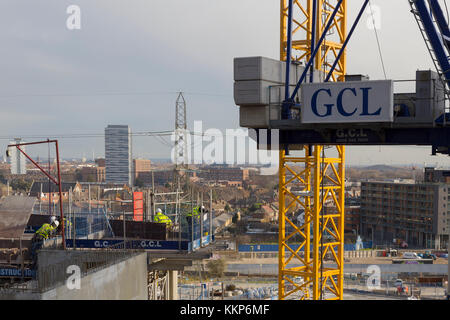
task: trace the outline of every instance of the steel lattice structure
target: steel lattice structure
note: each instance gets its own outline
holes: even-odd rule
[[[289,156],[284,149],[280,151],[279,178],[279,299],[293,298],[318,300],[323,299],[343,299],[343,294],[344,241],[345,153],[345,146],[332,146],[333,151],[338,155],[334,158],[326,158],[325,153],[325,146],[317,145],[303,146],[304,156]],[[309,60],[317,40],[323,32],[330,19],[338,1],[312,0],[293,0],[292,56],[296,61]],[[347,1],[343,0],[331,26],[326,38],[316,56],[315,69],[325,71],[330,68],[332,63],[339,57],[338,63],[332,75],[333,81],[343,81],[346,71],[346,52],[338,54],[343,45],[347,34],[346,27]],[[288,0],[280,0],[281,5],[280,26],[280,59],[285,62],[287,58],[288,12]],[[304,210],[304,221],[292,221],[292,215],[300,209]],[[323,262],[326,259],[337,266],[326,268]]]
[[[316,5],[317,19],[313,21],[314,0],[294,0],[294,13],[292,33],[293,39],[292,44],[293,56],[295,60],[300,61],[309,59],[313,50],[311,47],[311,42],[318,39],[322,33],[338,2],[337,0],[316,0]],[[320,70],[325,70],[330,67],[338,56],[340,50],[343,46],[347,33],[347,0],[343,0],[337,13],[334,19],[333,24],[315,59],[315,69]],[[281,5],[280,34],[280,59],[285,62],[287,54],[287,46],[288,0],[280,0]],[[334,81],[343,81],[346,70],[346,58],[344,53],[340,58],[332,77]],[[316,25],[315,32],[311,32],[313,24]]]
[[[187,131],[186,110],[186,101],[184,97],[182,91],[178,95],[176,102],[175,119],[175,156],[174,158],[177,169],[186,168],[188,163]]]

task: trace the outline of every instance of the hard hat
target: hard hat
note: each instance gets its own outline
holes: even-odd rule
[[[204,210],[205,210],[205,208],[202,204],[201,209]]]
[[[59,221],[55,220],[51,222],[53,223],[52,224],[57,228],[59,225]]]
[[[156,211],[158,213],[162,213],[162,211],[159,207]]]
[[[57,220],[56,217],[57,216],[51,216],[50,221],[52,223]]]

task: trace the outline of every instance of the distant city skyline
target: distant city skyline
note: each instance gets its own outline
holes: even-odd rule
[[[443,155],[431,156],[431,147],[415,146],[402,147],[403,149],[402,157],[400,159],[394,152],[400,147],[392,146],[374,146],[356,147],[348,146],[347,151],[346,164],[354,166],[389,165],[400,165],[404,166],[408,165],[429,166],[440,167],[445,168],[450,167],[450,157]],[[60,158],[64,160],[80,159],[85,158],[89,161],[99,158],[105,158],[104,147],[104,137],[100,137],[103,141],[102,146],[94,151],[77,153],[67,149],[65,142],[69,140],[70,144],[76,142],[72,139],[60,139]],[[166,146],[160,146],[159,148],[155,148],[159,154],[155,156],[151,149],[146,152],[136,152],[136,145],[139,145],[139,140],[143,140],[143,137],[133,137],[133,159],[141,158],[156,161],[171,162],[171,149]],[[36,146],[27,149],[27,152],[35,159],[39,158],[43,161],[47,161],[48,157],[48,148]],[[53,150],[50,149],[52,162],[55,157]],[[5,155],[2,156],[3,162],[7,161]],[[165,147],[167,152],[160,152]]]
[[[450,164],[445,165],[441,165],[438,163],[397,163],[389,164],[383,163],[359,164],[361,163],[354,164],[347,162],[345,167],[375,167],[380,166],[393,167],[410,168],[414,167],[417,169],[422,169],[426,167],[430,167],[442,169],[450,169]],[[150,160],[154,164],[173,164],[171,158],[132,158],[135,159],[141,159]],[[60,161],[67,162],[71,162],[73,161],[78,162],[82,162],[83,158],[81,157],[70,157],[66,158],[62,157]],[[256,164],[245,164],[241,165],[230,165],[237,167],[256,167],[262,165]],[[91,158],[86,158],[84,163],[95,164],[95,161]],[[42,157],[40,163],[47,163],[48,159],[47,158],[43,159]],[[8,163],[7,159],[3,156],[2,161],[4,163]],[[56,158],[50,158],[50,161],[53,162]],[[96,157],[96,159],[104,159],[104,157]],[[37,159],[32,154],[31,157]],[[203,165],[208,166],[208,164],[201,164]],[[26,163],[29,164],[29,162]]]

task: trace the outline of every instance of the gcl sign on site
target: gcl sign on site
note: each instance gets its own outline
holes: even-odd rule
[[[380,81],[362,81],[331,83],[317,83],[305,84],[301,86],[302,104],[302,123],[353,123],[376,122],[393,122],[393,83],[390,79]]]

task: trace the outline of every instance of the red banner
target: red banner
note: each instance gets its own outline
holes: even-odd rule
[[[143,221],[144,199],[143,201],[143,192],[133,192],[133,220],[136,221]]]

